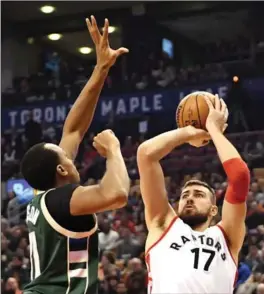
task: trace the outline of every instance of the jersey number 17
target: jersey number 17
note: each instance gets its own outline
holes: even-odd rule
[[[204,271],[209,271],[209,268],[215,256],[215,251],[207,249],[206,249],[195,248],[190,251],[194,254],[194,268],[197,269],[198,269],[199,265],[199,259],[201,252],[207,254],[208,254],[208,258],[206,262],[203,267]]]

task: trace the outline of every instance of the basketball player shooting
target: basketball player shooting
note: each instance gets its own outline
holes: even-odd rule
[[[99,185],[85,187],[79,184],[80,177],[74,163],[78,148],[91,123],[98,98],[109,70],[119,56],[129,51],[124,48],[114,50],[110,48],[108,40],[108,30],[109,24],[106,18],[102,36],[99,31],[94,17],[92,15],[91,22],[87,19],[87,25],[96,50],[97,62],[92,75],[72,107],[66,119],[61,140],[59,146],[52,144],[41,143],[34,146],[25,154],[21,164],[22,173],[24,177],[32,187],[45,192],[36,196],[28,205],[26,222],[29,230],[31,270],[31,283],[25,287],[25,294],[46,294],[97,293],[98,250],[97,222],[95,213],[122,207],[127,203],[127,197],[129,189],[129,178],[123,158],[121,154],[119,142],[112,131],[107,130],[97,135],[94,139],[93,145],[102,156],[106,157],[106,172]]]
[[[208,139],[205,131],[189,126],[161,134],[141,144],[138,150],[137,158],[140,175],[140,186],[145,208],[145,215],[147,227],[149,232],[146,243],[146,262],[149,273],[149,293],[159,294],[196,293],[204,294],[209,293],[232,294],[237,271],[238,257],[245,235],[246,199],[249,187],[250,174],[246,165],[235,148],[222,133],[228,117],[228,111],[224,102],[216,97],[215,109],[210,99],[205,98],[210,110],[206,122],[206,128],[216,148],[228,179],[228,186],[225,197],[222,212],[222,221],[215,226],[210,226],[211,221],[217,214],[218,210],[214,191],[207,183],[195,180],[188,181],[182,189],[177,215],[168,202],[164,181],[164,175],[159,161],[168,154],[176,147],[185,143],[194,142],[198,148],[198,143]]]

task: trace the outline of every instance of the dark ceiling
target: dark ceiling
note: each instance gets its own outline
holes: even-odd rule
[[[142,11],[147,17],[171,30],[171,31],[182,35],[191,40],[201,43],[206,39],[211,40],[220,37],[233,38],[237,35],[245,34],[252,29],[264,27],[263,18],[257,14],[264,12],[264,2],[238,2],[233,2],[225,1],[221,2],[197,1],[176,1],[172,2],[164,1],[157,2],[151,1],[128,2],[86,1],[59,2],[59,1],[44,2],[40,1],[2,1],[2,36],[16,35],[24,38],[42,36],[45,40],[45,36],[50,33],[62,33],[64,37],[55,44],[65,49],[70,52],[76,50],[76,46],[92,46],[86,29],[85,18],[93,13],[96,17],[99,24],[102,24],[105,17],[109,18],[111,24],[119,29],[111,35],[111,44],[115,47],[120,46],[122,23],[136,12]],[[48,4],[56,7],[56,11],[50,15],[46,15],[40,12],[40,7]]]
[[[148,1],[131,2],[105,1],[53,1],[49,2],[39,1],[2,1],[2,21],[4,21],[4,25],[8,23],[14,25],[18,30],[28,34],[33,34],[56,30],[65,31],[72,31],[80,29],[84,27],[82,19],[94,13],[100,21],[107,17],[115,23],[120,23],[127,17],[132,16],[132,9],[141,5],[144,6],[145,14],[157,21],[173,21],[182,18],[205,15],[212,15],[217,12],[233,12],[244,9],[259,10],[260,5],[264,8],[263,3],[259,2],[240,2],[238,7],[237,2],[222,2],[178,1],[171,2],[163,1],[158,2]],[[40,12],[40,7],[49,4],[56,7],[56,11],[50,15],[46,15]]]

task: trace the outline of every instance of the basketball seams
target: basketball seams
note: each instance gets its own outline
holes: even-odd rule
[[[199,95],[198,93],[195,97],[196,105],[197,112],[199,123],[200,128],[202,128],[201,118],[200,117],[200,113],[198,105],[198,99]]]
[[[184,109],[188,100],[187,98],[186,101],[185,101],[183,106],[182,109],[182,115],[181,113],[182,121],[182,127],[185,127],[184,121],[183,117],[184,119]]]
[[[177,108],[176,115],[176,121],[178,128],[181,128],[191,124],[198,128],[205,129],[206,120],[209,113],[209,109],[204,97],[209,97],[212,102],[215,106],[215,96],[208,92],[200,91],[196,91],[184,97],[179,104]],[[195,125],[193,124],[195,121]]]

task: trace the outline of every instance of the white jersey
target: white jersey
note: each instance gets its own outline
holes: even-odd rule
[[[229,251],[222,228],[218,226],[214,226],[207,229],[203,232],[198,232],[193,230],[179,218],[177,216],[163,235],[146,253],[146,262],[149,274],[148,294],[187,294],[191,293],[200,294],[232,294],[237,272],[237,267]]]

